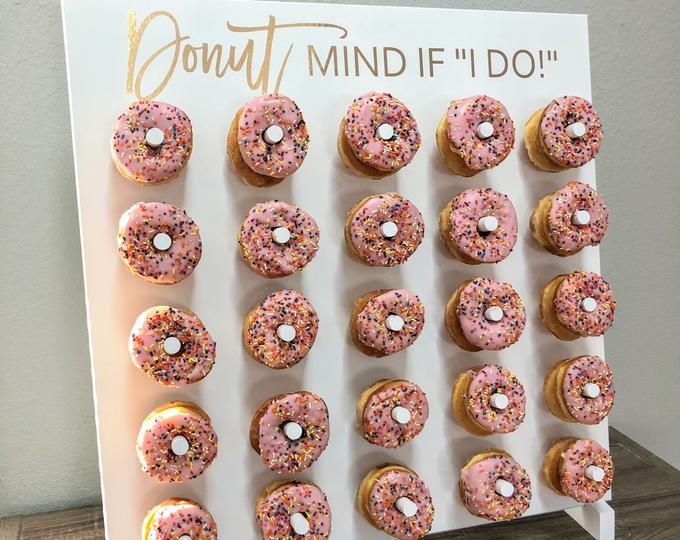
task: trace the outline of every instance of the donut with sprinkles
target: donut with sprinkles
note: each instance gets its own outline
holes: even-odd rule
[[[437,144],[439,152],[448,168],[457,175],[468,177],[497,166],[507,157],[514,146],[515,138],[515,125],[504,105],[499,101],[487,95],[474,95],[469,97],[453,100],[439,122],[436,133]]]
[[[202,245],[199,227],[185,211],[173,205],[159,202],[141,202],[135,204],[121,215],[117,239],[119,255],[132,273],[150,282],[160,284],[175,284],[190,276],[200,261],[202,253]]]
[[[216,523],[213,517],[203,506],[189,499],[171,498],[160,503],[148,512],[142,527],[142,540],[171,540],[187,538],[194,540],[218,540],[218,532]]]
[[[594,158],[600,150],[603,134],[600,117],[589,101],[579,96],[560,96],[553,99],[547,106],[536,111],[525,125],[524,139],[530,160],[537,168],[549,172],[558,172],[583,166]]]
[[[609,212],[601,196],[588,184],[578,181],[571,181],[558,190],[543,197],[535,207],[530,220],[530,228],[533,236],[544,249],[556,255],[565,257],[578,253],[585,247],[599,245],[605,235],[608,225]]]
[[[253,98],[238,110],[230,128],[227,144],[227,151],[235,170],[246,184],[258,187],[269,187],[277,184],[298,170],[306,157],[310,139],[306,123],[299,107],[291,98],[280,94],[264,94]]]
[[[185,112],[173,105],[155,101],[139,101],[131,104],[118,118],[114,126],[111,147],[113,161],[120,174],[126,178],[141,184],[155,185],[167,182],[177,176],[187,163],[192,153],[193,143],[192,124]]]
[[[395,173],[411,162],[421,145],[421,136],[415,119],[410,110],[400,101],[388,93],[371,91],[356,98],[349,107],[340,124],[337,146],[343,164],[358,175],[378,179]]]

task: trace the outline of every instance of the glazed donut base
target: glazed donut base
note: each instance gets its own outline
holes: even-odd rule
[[[384,464],[369,471],[362,480],[357,492],[357,507],[362,516],[374,527],[379,530],[382,530],[375,522],[371,516],[369,503],[370,493],[377,479],[384,474],[391,471],[404,472],[411,474],[416,474],[414,471],[405,466],[393,464]]]
[[[376,195],[370,195],[365,197],[358,202],[349,210],[344,229],[344,236],[347,249],[351,256],[356,260],[367,266],[373,266],[364,260],[355,248],[351,240],[351,224],[358,210],[367,202]]]
[[[194,504],[199,505],[196,502],[188,499],[178,498],[171,498],[165,500],[149,510],[145,517],[142,525],[141,538],[143,540],[148,540],[154,520],[160,510],[162,510],[164,506],[169,505]]]
[[[230,127],[227,140],[227,152],[234,169],[246,184],[256,187],[270,187],[278,184],[287,178],[277,178],[261,174],[256,172],[249,167],[243,159],[238,142],[238,125],[243,108],[242,106],[237,111]]]
[[[340,124],[337,141],[337,148],[343,164],[349,169],[358,175],[367,177],[373,179],[380,179],[393,174],[398,171],[384,171],[371,167],[359,160],[347,141],[344,133],[345,119],[343,118]]]
[[[372,396],[377,393],[397,386],[408,381],[401,379],[381,379],[363,391],[356,403],[357,429],[363,438],[364,435],[362,427],[366,405]]]
[[[304,357],[299,358],[298,361],[292,364],[288,365],[275,366],[261,363],[252,347],[248,344],[248,331],[255,318],[255,311],[262,305],[258,303],[249,311],[244,320],[242,331],[243,343],[246,350],[251,358],[259,364],[261,364],[271,369],[280,370],[288,369],[298,364]]]
[[[565,251],[558,248],[552,240],[549,234],[548,217],[551,208],[553,192],[542,198],[538,203],[532,213],[530,220],[530,230],[533,236],[542,247],[551,253],[562,257],[566,257],[580,252],[583,248],[581,248],[571,251]]]
[[[538,168],[547,172],[559,172],[570,169],[567,167],[563,167],[554,162],[547,151],[541,134],[540,125],[545,108],[541,108],[533,113],[525,125],[524,136],[525,145],[531,162]]]
[[[457,308],[460,301],[460,297],[463,290],[472,280],[464,280],[454,292],[447,303],[445,311],[445,325],[450,335],[456,344],[462,349],[469,352],[478,352],[483,350],[468,341],[464,336],[457,312]]]
[[[548,486],[556,493],[560,495],[564,495],[561,487],[560,478],[560,468],[563,452],[572,444],[579,439],[576,437],[565,437],[554,442],[545,456],[542,468],[543,477]]]
[[[483,452],[476,454],[469,459],[462,469],[465,470],[482,461],[496,455],[502,455],[512,459],[512,456],[507,452],[503,450],[491,448]],[[465,495],[464,497],[465,489],[461,474],[461,478],[459,481],[459,495],[464,505],[465,503]]]
[[[557,291],[562,282],[566,279],[567,274],[561,274],[552,279],[544,288],[541,295],[540,308],[540,314],[543,321],[548,330],[561,340],[568,341],[572,341],[581,337],[564,326],[557,318],[554,308],[554,299]]]
[[[491,435],[493,432],[486,430],[476,422],[469,414],[466,407],[464,398],[467,393],[472,378],[467,370],[459,374],[454,383],[451,399],[451,403],[454,416],[458,422],[462,427],[473,435],[484,436]],[[470,369],[476,372],[480,370],[482,366],[478,366]]]
[[[567,359],[556,363],[547,374],[544,383],[544,402],[553,415],[562,420],[573,423],[577,422],[570,414],[566,404],[562,390],[562,385],[565,374],[573,359]]]
[[[451,171],[457,175],[465,177],[471,177],[487,169],[474,170],[468,167],[462,158],[449,143],[447,131],[447,118],[445,113],[438,124],[436,131],[436,141],[439,152],[445,164]]]
[[[146,186],[160,186],[168,183],[180,175],[188,163],[193,149],[193,145],[191,145],[189,151],[189,155],[186,160],[184,166],[179,169],[174,173],[164,178],[164,179],[153,182],[149,182],[144,180],[139,177],[132,175],[125,169],[118,159],[115,151],[112,147],[111,153],[115,167],[120,175],[125,178],[138,184]]]

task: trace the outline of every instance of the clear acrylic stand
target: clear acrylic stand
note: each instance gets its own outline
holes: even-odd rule
[[[564,510],[571,517],[592,536],[598,540],[614,540],[615,536],[615,513],[613,508],[603,499],[592,504],[579,506]]]

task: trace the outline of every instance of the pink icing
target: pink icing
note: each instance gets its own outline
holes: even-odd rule
[[[291,367],[303,359],[313,345],[317,335],[319,319],[316,312],[307,299],[301,294],[292,290],[280,290],[269,295],[254,311],[251,315],[251,322],[245,331],[244,337],[249,347],[257,360],[263,364],[276,369]],[[292,326],[295,330],[295,338],[288,343],[277,336],[277,328],[283,324]]]
[[[400,540],[412,540],[421,538],[429,532],[432,526],[434,509],[429,489],[420,477],[414,473],[401,470],[388,470],[376,479],[369,494],[369,513],[376,526],[391,536]],[[416,504],[418,511],[413,517],[405,517],[395,506],[396,500],[402,497],[406,497]]]
[[[285,202],[274,200],[256,204],[249,212],[241,227],[238,239],[239,247],[243,258],[254,271],[271,278],[287,276],[301,269],[311,261],[318,251],[319,237],[319,229],[314,219],[302,209]],[[279,227],[286,227],[292,236],[286,244],[278,244],[273,240],[272,231]]]
[[[365,439],[371,443],[386,448],[398,448],[415,437],[422,431],[429,415],[429,408],[426,395],[416,384],[406,381],[400,381],[398,385],[383,389],[371,395],[364,408],[362,422],[362,433]],[[393,409],[399,405],[409,410],[411,417],[407,424],[401,424],[395,421],[391,415]]]
[[[466,467],[461,470],[461,482],[463,494],[463,501],[468,510],[474,515],[493,521],[502,521],[515,519],[522,516],[528,508],[532,497],[531,482],[528,474],[524,468],[510,456],[499,453]],[[508,497],[504,497],[495,491],[495,484],[498,479],[502,479],[512,484],[514,489],[513,494]]]
[[[155,414],[143,423],[137,439],[137,454],[144,472],[160,483],[183,482],[199,477],[216,457],[218,440],[210,420],[189,409],[172,407]],[[171,446],[172,440],[178,436],[183,436],[189,442],[189,451],[181,456],[174,455]]]
[[[575,96],[562,96],[554,99],[545,109],[541,118],[540,127],[544,145],[551,159],[556,163],[564,167],[573,168],[582,166],[594,158],[599,151],[603,135],[600,118],[590,102],[583,98]],[[586,128],[586,134],[576,139],[571,139],[566,132],[567,126],[576,122],[582,122]]]
[[[307,392],[288,394],[274,398],[267,407],[258,424],[258,439],[261,458],[265,465],[278,474],[293,474],[307,469],[319,458],[327,446],[330,434],[328,410],[324,401],[317,395]],[[283,427],[286,422],[296,422],[303,428],[303,434],[300,439],[293,441],[289,440],[284,433]]]
[[[466,339],[476,347],[486,350],[501,350],[515,343],[523,332],[526,322],[525,310],[521,298],[509,283],[499,282],[486,278],[478,277],[469,282],[461,292],[457,312],[461,328]],[[501,321],[495,322],[488,321],[484,316],[485,309],[496,305],[503,310],[503,317]]]
[[[573,181],[568,183],[552,195],[550,209],[548,215],[548,232],[552,240],[561,251],[572,252],[591,245],[598,245],[604,236],[608,225],[608,210],[601,197],[592,187],[582,182]],[[590,223],[586,225],[576,225],[572,223],[572,217],[578,210],[587,210],[590,215]]]
[[[279,94],[265,94],[253,98],[244,107],[238,122],[238,141],[241,155],[248,166],[256,173],[276,178],[283,178],[295,173],[304,160],[308,149],[309,137],[306,124],[300,110],[294,101],[287,97]],[[271,145],[264,140],[263,135],[266,129],[273,125],[277,125],[283,129],[283,140]]]
[[[488,188],[482,189],[469,189],[460,193],[450,202],[451,210],[449,219],[451,227],[451,239],[457,249],[472,259],[484,263],[494,263],[503,260],[510,254],[516,243],[518,225],[514,206],[506,195]],[[498,228],[491,232],[479,232],[478,223],[481,217],[494,216],[498,221]]]
[[[568,275],[559,286],[554,297],[554,309],[559,322],[571,331],[583,337],[603,335],[612,325],[616,303],[613,293],[609,285],[600,275],[589,272],[575,272]],[[585,297],[593,297],[598,304],[594,311],[588,312],[582,308],[581,303]]]
[[[571,361],[563,379],[562,388],[563,396],[570,414],[579,422],[583,424],[598,424],[608,415],[614,402],[615,392],[613,380],[613,373],[605,361],[599,357],[594,356],[580,356]],[[591,398],[582,395],[583,386],[589,382],[597,385],[600,391],[599,397]]]
[[[144,540],[175,540],[184,535],[190,536],[192,540],[218,540],[217,526],[212,516],[200,505],[187,500],[177,501],[171,500],[161,504],[155,511],[148,534]]]
[[[386,355],[399,352],[411,345],[419,337],[424,325],[424,306],[418,296],[404,289],[393,289],[373,297],[358,314],[355,322],[358,339],[365,345]],[[404,325],[400,331],[394,331],[387,328],[386,323],[387,317],[392,314],[397,315],[403,319]]]
[[[135,322],[129,338],[129,350],[134,364],[151,378],[165,386],[180,387],[200,381],[210,372],[215,362],[216,344],[198,317],[178,308],[166,306],[157,306],[141,314]],[[163,344],[168,337],[176,337],[181,343],[181,350],[172,356],[165,351]]]
[[[387,193],[374,196],[369,199],[354,211],[350,227],[350,238],[352,245],[361,258],[366,262],[372,265],[389,267],[404,263],[414,252],[423,240],[424,234],[424,222],[420,211],[410,200],[406,199],[395,193]],[[380,228],[383,223],[388,221],[394,222],[397,226],[397,235],[391,238],[383,237]]]
[[[499,433],[507,433],[515,431],[524,420],[526,400],[524,388],[515,375],[508,370],[498,365],[486,365],[477,371],[471,369],[467,372],[471,378],[469,386],[464,398],[467,411],[471,415],[475,422],[488,431]],[[489,398],[496,393],[504,394],[508,399],[509,403],[506,409],[496,409],[490,405]]]
[[[155,202],[148,203],[140,202],[129,208],[120,218],[117,243],[120,256],[132,272],[147,280],[160,284],[174,284],[188,277],[199,263],[202,253],[202,244],[198,225],[182,209],[170,204]],[[154,247],[153,240],[157,233],[165,233],[173,240],[169,250],[161,251]]]
[[[452,101],[447,112],[447,134],[449,142],[464,161],[468,168],[475,170],[481,170],[494,167],[501,163],[514,147],[515,129],[513,121],[505,107],[500,101],[485,95],[477,95],[466,98]],[[485,139],[480,138],[477,133],[478,126],[486,121],[492,124],[494,129],[494,134]]]
[[[360,161],[375,169],[390,172],[396,171],[410,163],[421,144],[421,138],[416,121],[408,108],[400,101],[387,93],[369,92],[353,100],[346,113],[344,131],[345,137],[353,152]],[[378,137],[376,133],[379,126],[386,123],[394,128],[394,137],[386,141]]]
[[[325,493],[314,484],[294,482],[272,492],[256,509],[256,518],[264,540],[294,539],[303,537],[295,533],[290,524],[290,516],[296,513],[302,513],[308,521],[310,528],[308,533],[304,535],[304,539],[315,540],[329,537],[331,529],[331,511]]]
[[[562,453],[559,470],[561,487],[564,493],[579,502],[592,503],[602,498],[610,488],[613,480],[614,466],[610,454],[595,441],[588,439],[579,439],[572,444]],[[592,465],[604,469],[604,478],[600,483],[588,478],[585,473],[586,469]]]
[[[126,173],[137,181],[150,184],[164,181],[178,173],[184,166],[191,155],[192,147],[192,125],[184,111],[170,104],[153,101],[140,101],[130,105],[128,109],[120,115],[114,127],[112,142],[112,154],[117,163]],[[164,133],[164,141],[159,148],[149,147],[145,142],[146,132],[152,128],[161,129]]]

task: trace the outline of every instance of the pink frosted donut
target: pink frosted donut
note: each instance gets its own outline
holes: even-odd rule
[[[526,322],[525,308],[519,295],[509,283],[495,281],[487,278],[478,277],[467,283],[460,293],[456,311],[457,317],[465,339],[475,347],[485,350],[501,350],[515,343],[520,337],[524,329]],[[489,308],[501,308],[502,316],[498,322],[487,318]]]
[[[421,144],[421,136],[415,119],[408,108],[400,101],[390,94],[371,91],[354,99],[347,111],[344,120],[344,136],[353,153],[360,162],[374,169],[386,172],[395,172],[411,162]],[[390,126],[391,138],[383,139],[378,133],[378,128],[384,124]]]
[[[137,318],[131,331],[128,346],[134,365],[154,380],[166,386],[179,387],[200,381],[210,372],[215,362],[216,344],[199,318],[193,313],[169,306],[156,306],[145,311]]]
[[[364,198],[350,211],[345,231],[347,243],[351,252],[370,265],[388,267],[404,263],[414,252],[422,242],[425,228],[421,213],[411,201],[395,193],[385,193]]]
[[[140,101],[130,105],[128,109],[120,115],[114,127],[112,142],[112,155],[117,168],[122,175],[141,184],[154,184],[166,181],[175,176],[184,167],[192,152],[192,125],[184,111],[170,104],[153,101]]]
[[[258,500],[256,511],[256,519],[264,540],[275,540],[301,538],[316,540],[329,537],[331,530],[331,511],[325,493],[314,484],[299,482],[290,482],[281,486],[277,486],[263,493]],[[304,533],[295,531],[301,531],[308,530]]]
[[[148,281],[159,284],[172,284],[180,282],[191,274],[201,259],[202,251],[202,244],[198,225],[182,209],[170,204],[155,202],[147,203],[141,202],[135,204],[122,214],[119,222],[118,241],[119,254],[131,272]]]
[[[256,204],[249,212],[242,225],[238,238],[238,242],[242,257],[254,271],[268,278],[274,278],[290,275],[306,266],[314,257],[318,251],[319,237],[319,229],[314,219],[300,208],[285,202],[275,200]]]
[[[369,493],[359,493],[367,498],[362,501],[369,518],[374,526],[391,536],[400,540],[415,540],[423,537],[431,530],[434,514],[434,507],[429,489],[423,480],[413,471],[405,467],[394,465],[387,465],[382,468],[374,471],[367,476],[371,481]],[[409,517],[399,510],[397,502],[401,499],[407,499],[416,513]],[[366,482],[365,478],[362,489]]]
[[[411,382],[403,380],[396,381],[383,381],[370,395],[364,404],[359,423],[362,435],[370,443],[386,448],[395,448],[400,447],[421,433],[429,415],[429,407],[426,395],[419,386]],[[399,413],[395,414],[396,407],[406,417],[400,418]]]
[[[525,416],[526,395],[523,386],[514,374],[499,365],[486,365],[478,370],[469,370],[470,381],[467,391],[464,396],[464,401],[467,412],[485,431],[496,433],[507,433],[515,431],[523,421]],[[503,394],[507,399],[507,405],[503,408],[491,406],[491,397],[497,394]]]
[[[208,511],[200,505],[190,500],[174,498],[164,501],[151,510],[144,521],[142,536],[142,540],[183,540],[187,538],[194,540],[218,540],[217,526],[214,519]]]
[[[460,485],[463,502],[470,513],[476,516],[492,521],[502,521],[515,519],[521,517],[529,507],[532,495],[531,484],[529,476],[525,469],[508,454],[500,451],[488,451],[473,457],[461,470]]]
[[[613,461],[608,451],[591,439],[578,439],[567,447],[561,454],[559,468],[560,485],[564,494],[582,503],[592,503],[602,498],[610,488],[612,483],[614,470]],[[599,481],[587,477],[586,472],[590,466],[597,467],[603,471],[603,478]]]
[[[251,423],[251,445],[260,455],[264,464],[271,470],[280,474],[293,474],[305,470],[317,460],[326,448],[330,434],[328,409],[324,401],[318,396],[309,392],[298,392],[276,396],[263,403],[255,414]]]
[[[143,422],[137,438],[137,455],[144,472],[158,482],[163,483],[183,482],[199,477],[217,456],[218,439],[208,415],[195,404],[175,401],[167,403],[151,412]]]
[[[605,235],[608,224],[608,210],[599,194],[586,183],[574,181],[568,183],[552,195],[550,208],[547,214],[547,232],[552,242],[559,250],[567,253],[576,252],[587,246],[595,246],[599,244]],[[588,224],[576,224],[574,219],[577,212],[581,213],[587,212]]]
[[[301,294],[293,290],[280,290],[269,295],[248,314],[243,333],[246,348],[253,358],[267,366],[277,370],[294,366],[304,358],[314,344],[317,335],[319,322],[317,314],[310,302]]]
[[[491,97],[483,95],[476,95],[462,99],[451,101],[446,116],[447,135],[448,141],[455,151],[462,159],[468,168],[477,171],[494,167],[500,164],[507,156],[513,148],[515,139],[515,129],[513,121],[505,107],[501,102]],[[489,129],[490,135],[486,135],[484,128]]]
[[[367,295],[357,302],[351,326],[351,333],[355,343],[358,342],[361,349],[368,354],[372,353],[379,356],[384,356],[400,352],[414,343],[422,331],[425,319],[424,306],[418,296],[404,289],[381,290]]]
[[[552,161],[565,168],[574,168],[581,167],[594,158],[599,151],[603,135],[600,118],[590,102],[583,98],[575,96],[562,96],[554,99],[543,111],[540,123],[540,131],[544,148]],[[581,136],[572,138],[569,134],[567,127],[576,123],[583,124],[585,133]]]
[[[616,303],[613,293],[609,285],[600,275],[590,272],[575,272],[568,275],[559,286],[554,297],[554,308],[556,316],[560,323],[572,332],[583,337],[603,335],[612,325]],[[590,310],[591,307],[586,299],[593,299],[594,309]]]
[[[458,194],[444,209],[442,216],[442,226],[440,231],[444,241],[450,251],[462,253],[464,262],[470,258],[472,263],[496,263],[506,258],[515,246],[518,226],[514,207],[508,196],[489,188],[469,189]]]
[[[592,425],[600,423],[609,413],[613,405],[615,393],[612,371],[606,362],[600,357],[593,355],[579,356],[571,361],[565,373],[562,384],[562,394],[568,410],[572,417],[580,423]],[[595,397],[586,397],[583,392],[583,388],[588,383],[597,385],[599,394]]]
[[[284,178],[296,172],[306,157],[309,141],[309,135],[302,113],[294,101],[288,97],[278,94],[265,94],[253,98],[243,108],[238,121],[238,145],[243,161],[256,173],[275,178]],[[265,133],[271,126],[278,126],[282,130],[278,133],[283,137],[277,142],[266,142]]]

